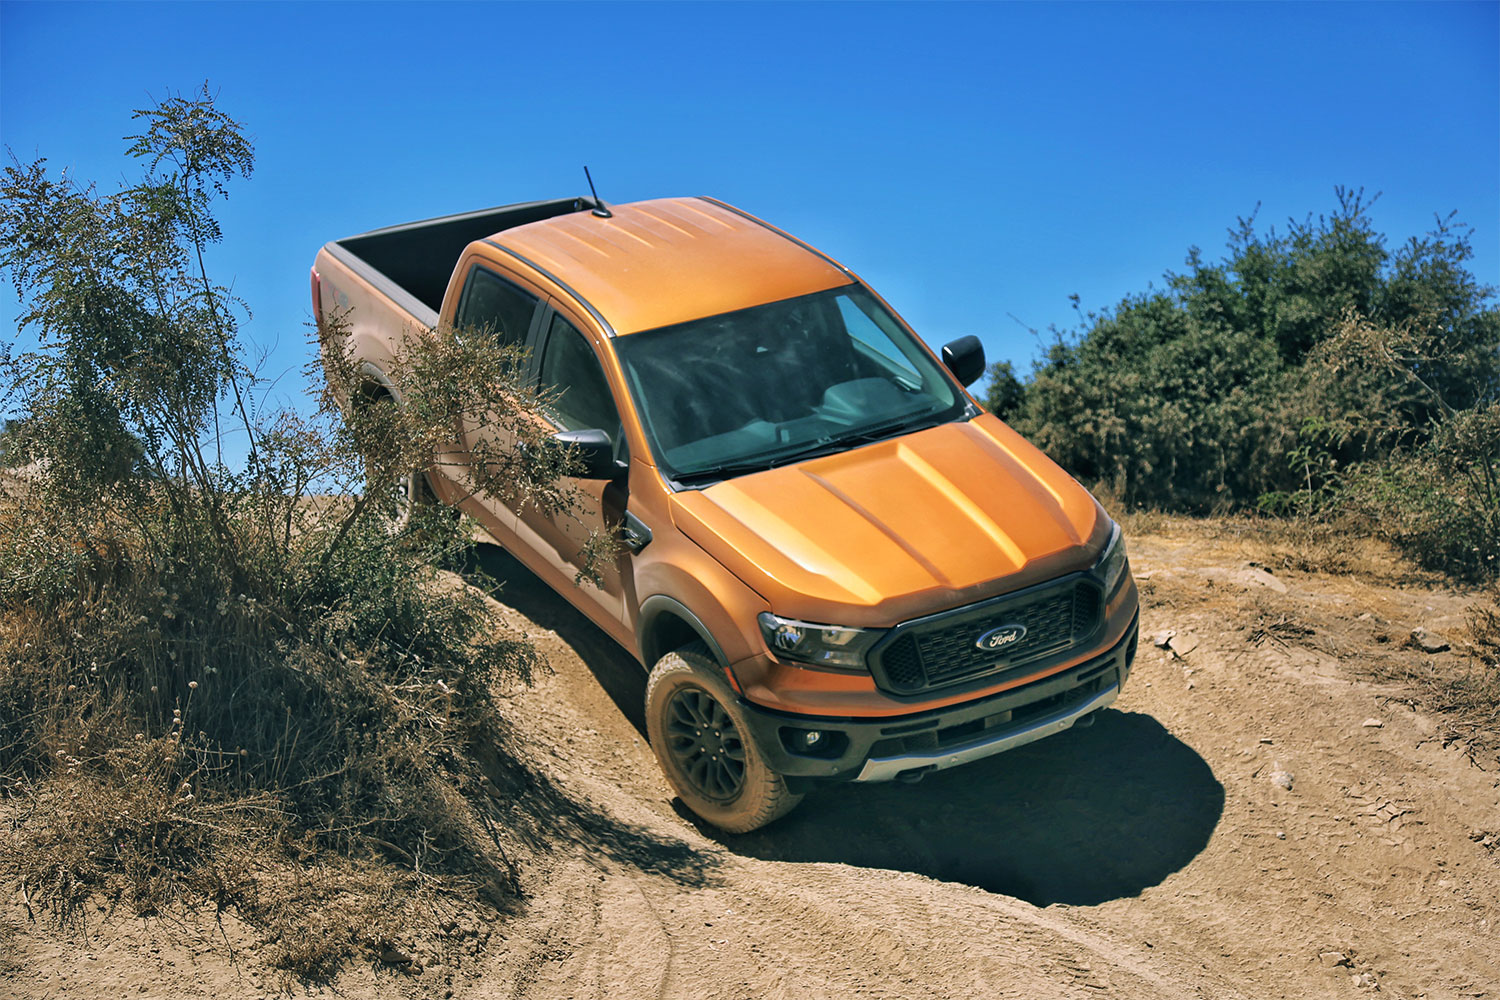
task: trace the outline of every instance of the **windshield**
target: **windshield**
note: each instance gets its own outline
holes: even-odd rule
[[[613,341],[653,453],[665,473],[674,480],[719,479],[962,416],[966,408],[963,396],[933,359],[862,286],[849,286],[619,338]]]

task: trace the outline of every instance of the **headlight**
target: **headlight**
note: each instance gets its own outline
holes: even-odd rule
[[[1095,566],[1093,571],[1103,582],[1106,597],[1113,595],[1122,581],[1128,568],[1128,561],[1125,544],[1119,526],[1115,524],[1103,555]]]
[[[865,670],[865,653],[882,637],[883,631],[808,623],[763,612],[757,618],[768,648],[779,658],[804,662],[815,666],[848,670]]]

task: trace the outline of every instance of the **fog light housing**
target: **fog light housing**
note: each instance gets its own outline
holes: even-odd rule
[[[814,730],[785,727],[780,730],[780,740],[786,751],[794,755],[827,759],[836,758],[844,752],[848,745],[847,737],[843,732],[828,730]]]

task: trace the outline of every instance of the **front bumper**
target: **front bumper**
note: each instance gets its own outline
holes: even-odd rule
[[[983,699],[920,713],[875,719],[818,717],[768,710],[742,699],[740,704],[754,738],[773,769],[790,778],[857,781],[916,780],[925,773],[977,760],[1058,733],[1115,700],[1132,666],[1138,639],[1138,615],[1115,646],[1065,671]],[[805,734],[817,731],[818,739],[809,746]]]

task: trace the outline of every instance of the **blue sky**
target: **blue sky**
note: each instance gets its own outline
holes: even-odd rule
[[[322,242],[384,225],[514,201],[583,194],[585,162],[609,202],[682,194],[713,194],[791,231],[861,272],[933,346],[969,332],[981,336],[990,358],[1009,358],[1026,372],[1039,344],[1029,330],[1074,323],[1069,294],[1100,310],[1177,268],[1194,244],[1216,259],[1236,218],[1256,210],[1264,226],[1332,210],[1335,184],[1383,192],[1372,215],[1392,245],[1430,228],[1434,213],[1454,211],[1475,228],[1473,273],[1500,285],[1500,3],[1471,4],[803,4],[527,5],[360,3],[89,4],[2,1],[0,5],[0,141],[25,162],[39,156],[109,186],[137,170],[123,154],[131,109],[208,82],[257,142],[257,171],[220,210],[227,237],[212,265],[255,310],[245,330],[289,394],[302,385],[310,263]]]

